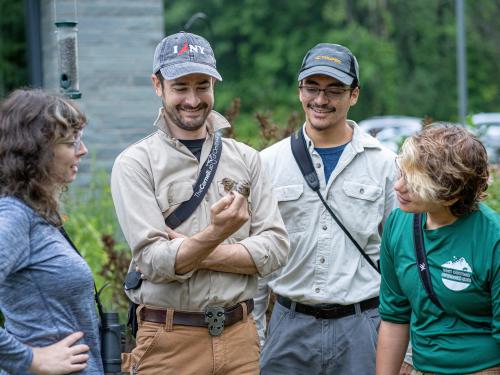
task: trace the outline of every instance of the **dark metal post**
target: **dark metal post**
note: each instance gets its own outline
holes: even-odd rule
[[[458,93],[458,108],[459,120],[464,126],[467,112],[467,78],[466,74],[467,70],[466,61],[466,44],[465,33],[464,10],[464,0],[456,0],[456,5],[457,49],[457,71]]]
[[[25,14],[25,27],[27,46],[28,73],[29,85],[33,87],[39,88],[43,87],[42,51],[41,32],[41,21],[40,0],[24,0]]]
[[[184,30],[188,31],[193,25],[196,21],[201,20],[205,23],[208,29],[209,37],[211,42],[213,42],[213,31],[211,23],[209,18],[205,13],[201,12],[198,12],[193,15],[190,18],[185,24],[184,26]]]

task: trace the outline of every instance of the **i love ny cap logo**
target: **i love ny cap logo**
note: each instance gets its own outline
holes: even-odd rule
[[[153,73],[155,74],[160,71],[165,80],[173,80],[186,75],[193,74],[205,74],[222,81],[222,77],[216,68],[216,60],[212,49],[207,40],[200,36],[195,34],[183,32],[168,36],[161,41],[157,46],[155,51],[153,63]]]
[[[199,53],[204,54],[204,47],[199,45],[195,45],[189,44],[186,41],[182,46],[182,47],[177,46],[179,45],[175,45],[174,44],[172,53],[179,55],[181,55],[185,53]]]

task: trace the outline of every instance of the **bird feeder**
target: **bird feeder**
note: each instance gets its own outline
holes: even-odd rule
[[[66,96],[72,99],[79,99],[82,95],[79,90],[78,69],[78,63],[77,22],[62,21],[64,22],[55,22],[59,57],[59,84],[61,92]]]

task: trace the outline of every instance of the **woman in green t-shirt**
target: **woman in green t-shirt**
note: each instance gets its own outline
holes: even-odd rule
[[[489,176],[486,150],[478,139],[462,127],[449,124],[433,124],[405,141],[398,160],[400,175],[394,187],[400,207],[392,212],[385,224],[381,248],[381,266],[380,315],[382,320],[377,347],[377,375],[397,375],[410,338],[413,349],[414,374],[500,374],[500,222],[496,213],[480,202],[485,196]],[[414,217],[421,217],[421,222],[416,221],[415,233],[422,236],[424,257],[417,258],[414,242]]]

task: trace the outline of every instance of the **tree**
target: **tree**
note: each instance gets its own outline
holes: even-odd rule
[[[26,53],[24,25],[23,0],[0,0],[0,98],[8,92],[20,86],[24,86],[27,82]]]
[[[186,21],[196,12],[206,13],[208,20],[195,21],[189,31],[204,35],[213,46],[224,82],[217,87],[217,108],[227,108],[235,97],[241,97],[241,127],[252,126],[249,119],[256,113],[271,112],[279,122],[284,123],[291,112],[300,111],[297,95],[297,73],[305,52],[319,42],[333,42],[347,45],[359,59],[362,90],[360,100],[349,115],[357,121],[375,115],[399,114],[431,117],[436,120],[457,121],[456,46],[455,9],[453,0],[400,1],[396,0],[345,0],[289,1],[243,0],[236,2],[227,0],[193,1],[170,0],[165,2],[165,22],[167,35],[182,30]],[[499,50],[496,45],[500,35],[500,4],[485,0],[467,1],[467,24],[468,70],[470,109],[474,111],[498,111],[500,82],[492,78],[499,75]],[[246,134],[251,132],[241,129]]]

